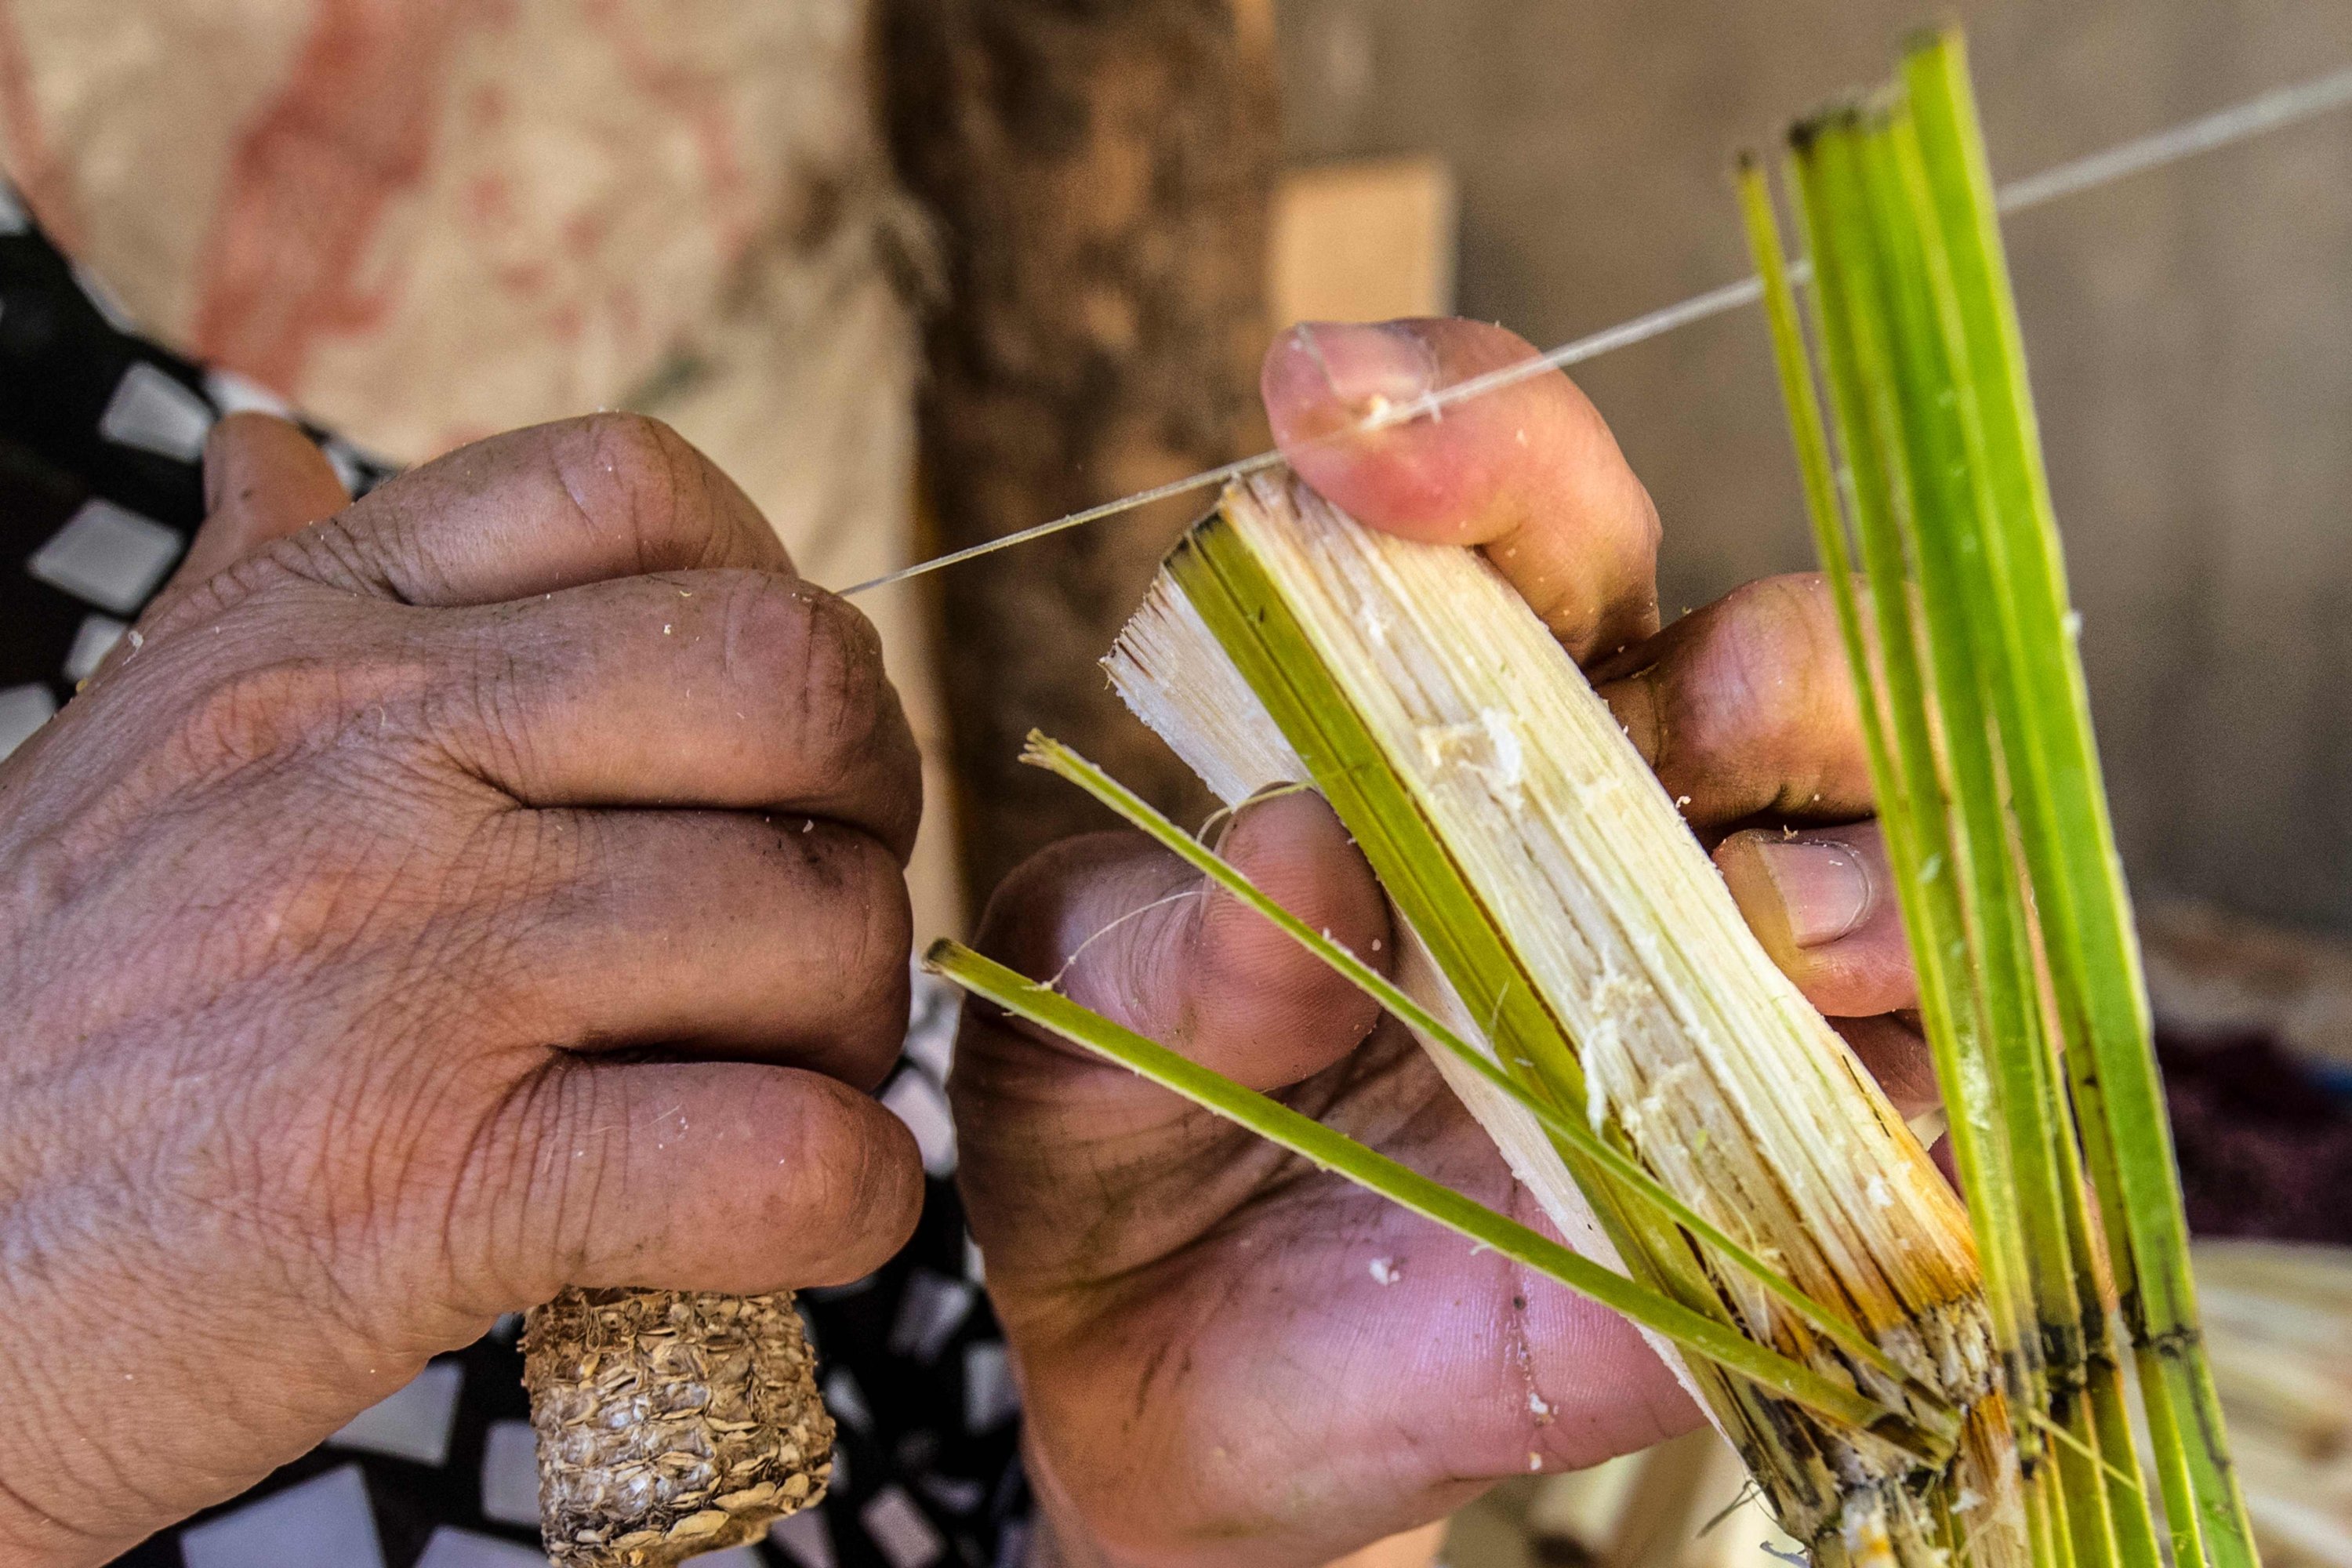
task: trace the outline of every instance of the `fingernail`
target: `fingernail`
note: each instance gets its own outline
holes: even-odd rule
[[[1318,364],[1334,398],[1366,414],[1409,402],[1429,394],[1437,384],[1437,366],[1431,348],[1418,334],[1398,324],[1302,323],[1295,330],[1302,350]]]
[[[1870,914],[1874,898],[1873,880],[1861,857],[1846,845],[1832,842],[1766,839],[1754,846],[1787,920],[1791,940],[1799,948],[1813,948],[1837,940],[1856,930]]]

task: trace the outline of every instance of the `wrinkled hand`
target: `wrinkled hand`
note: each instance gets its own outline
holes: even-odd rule
[[[1298,1163],[1129,1075],[976,1005],[970,1009],[953,1080],[969,1206],[1028,1400],[1027,1453],[1059,1559],[1074,1563],[1307,1566],[1447,1512],[1503,1476],[1588,1465],[1693,1426],[1700,1418],[1670,1373],[1624,1322],[1514,1265]],[[1806,577],[1760,582],[1657,633],[1654,511],[1594,409],[1563,376],[1549,375],[1379,435],[1305,447],[1366,412],[1528,355],[1517,338],[1470,322],[1423,321],[1389,328],[1302,329],[1269,353],[1263,387],[1276,433],[1307,481],[1364,522],[1412,537],[1479,545],[1579,659],[1717,857],[1750,921],[1807,995],[1843,1021],[1907,1112],[1934,1092],[1916,1036],[1881,1015],[1912,1002],[1909,969],[1874,830],[1853,700],[1827,593]],[[980,944],[1034,977],[1062,973],[1070,995],[1541,1229],[1550,1226],[1407,1035],[1256,916],[1138,837],[1106,834],[1057,846],[1010,878],[987,913]],[[1260,800],[1233,819],[1220,847],[1274,898],[1360,953],[1394,952],[1386,909],[1361,859],[1319,798],[1296,794]],[[1782,824],[1852,823],[1785,836]]]
[[[908,916],[900,868],[920,810],[917,754],[864,621],[800,579],[749,500],[673,434],[643,420],[604,416],[497,437],[415,472],[353,505],[292,426],[242,417],[217,432],[206,473],[215,508],[179,579],[67,710],[0,773],[0,1557],[12,1563],[95,1563],[293,1458],[495,1319],[572,1284],[750,1290],[855,1279],[885,1259],[912,1228],[921,1182],[911,1138],[869,1099],[903,1032]]]

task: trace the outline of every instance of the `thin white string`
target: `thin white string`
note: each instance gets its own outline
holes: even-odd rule
[[[1064,980],[1081,957],[1094,945],[1122,925],[1155,910],[1190,899],[1205,897],[1213,889],[1205,885],[1178,890],[1123,913],[1083,940],[1067,956],[1058,969],[1045,984],[1046,989],[1059,991]]]
[[[2005,185],[1995,195],[2000,212],[2021,212],[2352,105],[2352,68],[2322,77],[2269,91],[2238,105],[2059,165]],[[1751,276],[1570,342],[1528,359],[1379,410],[1356,425],[1293,448],[1312,449],[1411,421],[1554,370],[1566,368],[1757,302],[1762,298],[1762,281]],[[842,590],[846,598],[1065,531],[1116,517],[1161,500],[1209,489],[1277,466],[1284,457],[1269,450],[912,565]],[[1801,283],[1810,278],[1810,265],[1801,260],[1791,268],[1792,280]]]
[[[2281,128],[2352,104],[2352,68],[2311,80],[2271,90],[2243,103],[2017,181],[2000,191],[1997,203],[2002,212],[2021,211]]]

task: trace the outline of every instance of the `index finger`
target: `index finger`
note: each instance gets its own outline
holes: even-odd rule
[[[1408,422],[1365,433],[1349,433],[1370,415],[1533,356],[1537,350],[1502,328],[1458,320],[1422,319],[1371,325],[1303,323],[1277,340],[1264,361],[1262,389],[1273,429],[1291,466],[1315,489],[1360,521],[1411,539],[1478,546],[1580,661],[1608,655],[1657,630],[1655,567],[1659,526],[1654,508],[1594,406],[1564,374],[1549,372]]]
[[[466,447],[400,477],[344,510],[328,528],[306,533],[322,575],[405,602],[443,606],[490,605],[613,579],[659,572],[735,568],[790,573],[789,554],[754,505],[719,469],[667,426],[643,416],[606,414],[517,430]]]
[[[205,445],[203,468],[207,514],[173,580],[173,586],[200,581],[259,547],[340,512],[351,503],[351,495],[320,448],[294,423],[271,415],[243,410],[227,415],[214,426]]]

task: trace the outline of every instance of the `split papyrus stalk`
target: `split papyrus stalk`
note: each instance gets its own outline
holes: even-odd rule
[[[1906,1376],[1892,1377],[1835,1346],[1747,1274],[1728,1268],[1507,1095],[1425,1039],[1440,1069],[1573,1246],[1895,1409],[1915,1408],[1921,1389],[1968,1415],[1955,1459],[1925,1472],[1911,1453],[1818,1418],[1701,1361],[1676,1364],[1759,1479],[1781,1522],[1822,1561],[1939,1563],[1958,1509],[1979,1565],[2018,1561],[2012,1458],[1969,1230],[1955,1198],[1916,1140],[1833,1032],[1772,965],[1664,793],[1565,653],[1512,591],[1472,552],[1402,541],[1358,527],[1286,472],[1238,486],[1179,549],[1107,664],[1123,697],[1229,803],[1280,782],[1320,786],[1370,858],[1410,931],[1401,977],[1414,998],[1545,1102],[1580,1116],[1813,1300],[1860,1327]]]

